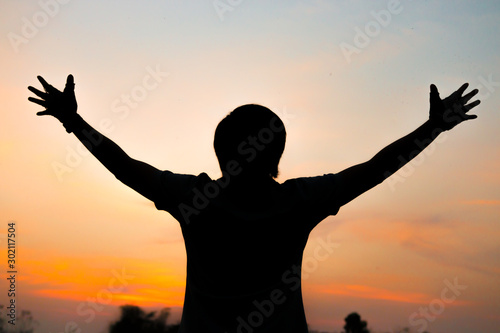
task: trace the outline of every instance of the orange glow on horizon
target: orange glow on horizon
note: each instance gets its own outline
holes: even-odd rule
[[[95,259],[89,258],[75,258],[71,259],[52,257],[46,257],[45,261],[37,260],[30,260],[23,263],[23,279],[25,287],[25,293],[45,297],[78,301],[84,301],[90,298],[103,300],[103,304],[121,305],[123,302],[132,303],[139,306],[154,306],[158,304],[164,304],[168,306],[183,306],[185,284],[184,277],[171,273],[171,269],[161,262],[136,260],[132,259],[127,260],[127,268],[123,268],[121,264],[114,263],[115,258],[109,258],[109,267],[122,267],[121,269],[101,267],[97,268],[91,266]]]

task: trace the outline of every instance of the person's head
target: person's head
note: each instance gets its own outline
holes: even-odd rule
[[[280,118],[273,112],[267,108],[256,104],[248,104],[239,107],[228,114],[218,125],[215,132],[214,143],[214,149],[222,171],[224,171],[229,162],[237,162],[239,166],[243,169],[243,174],[262,177],[269,176],[276,178],[278,174],[278,165],[285,147],[286,133],[284,125]]]

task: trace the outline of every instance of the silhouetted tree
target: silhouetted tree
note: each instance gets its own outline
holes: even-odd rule
[[[154,312],[147,313],[137,306],[131,305],[125,305],[120,307],[121,311],[120,319],[109,325],[109,333],[135,333],[139,332],[144,333],[175,333],[179,330],[179,325],[167,325],[167,321],[170,314],[170,308],[165,308],[158,312],[152,311]]]
[[[34,333],[34,328],[37,323],[34,319],[30,311],[22,310],[17,315],[15,321],[15,325],[13,325],[8,322],[11,319],[6,315],[10,312],[2,305],[0,305],[0,333],[8,332],[17,333]]]
[[[366,321],[362,321],[360,315],[356,312],[349,314],[345,319],[346,323],[344,327],[345,333],[370,333],[370,332],[367,328],[367,323]]]

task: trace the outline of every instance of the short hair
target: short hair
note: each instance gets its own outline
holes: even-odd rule
[[[255,104],[247,104],[236,108],[220,121],[215,131],[214,142],[214,147],[222,172],[230,161],[236,161],[243,169],[242,173],[248,174],[268,175],[274,178],[278,177],[278,165],[285,147],[286,133],[284,125],[281,119],[273,112],[269,109],[263,106]]]

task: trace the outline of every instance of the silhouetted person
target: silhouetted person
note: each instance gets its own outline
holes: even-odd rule
[[[436,87],[431,85],[429,119],[414,131],[383,149],[368,161],[334,174],[288,180],[281,184],[274,180],[278,173],[278,164],[285,145],[286,132],[282,121],[267,108],[257,105],[245,105],[237,108],[221,121],[215,132],[214,147],[222,173],[221,179],[213,180],[206,174],[186,175],[163,171],[128,156],[121,148],[95,130],[77,114],[73,77],[69,75],[63,93],[51,86],[42,78],[38,77],[46,92],[29,87],[40,99],[30,97],[29,100],[47,109],[36,114],[54,116],[87,147],[96,158],[121,181],[155,203],[158,209],[167,211],[180,222],[187,254],[187,273],[184,305],[180,332],[198,333],[225,332],[251,333],[255,332],[294,333],[308,332],[302,300],[300,275],[302,256],[310,231],[327,216],[336,214],[340,207],[381,182],[400,168],[435,139],[440,133],[477,116],[466,113],[480,102],[467,103],[479,91],[475,90],[462,97],[468,85],[464,85],[446,99],[441,100]]]

